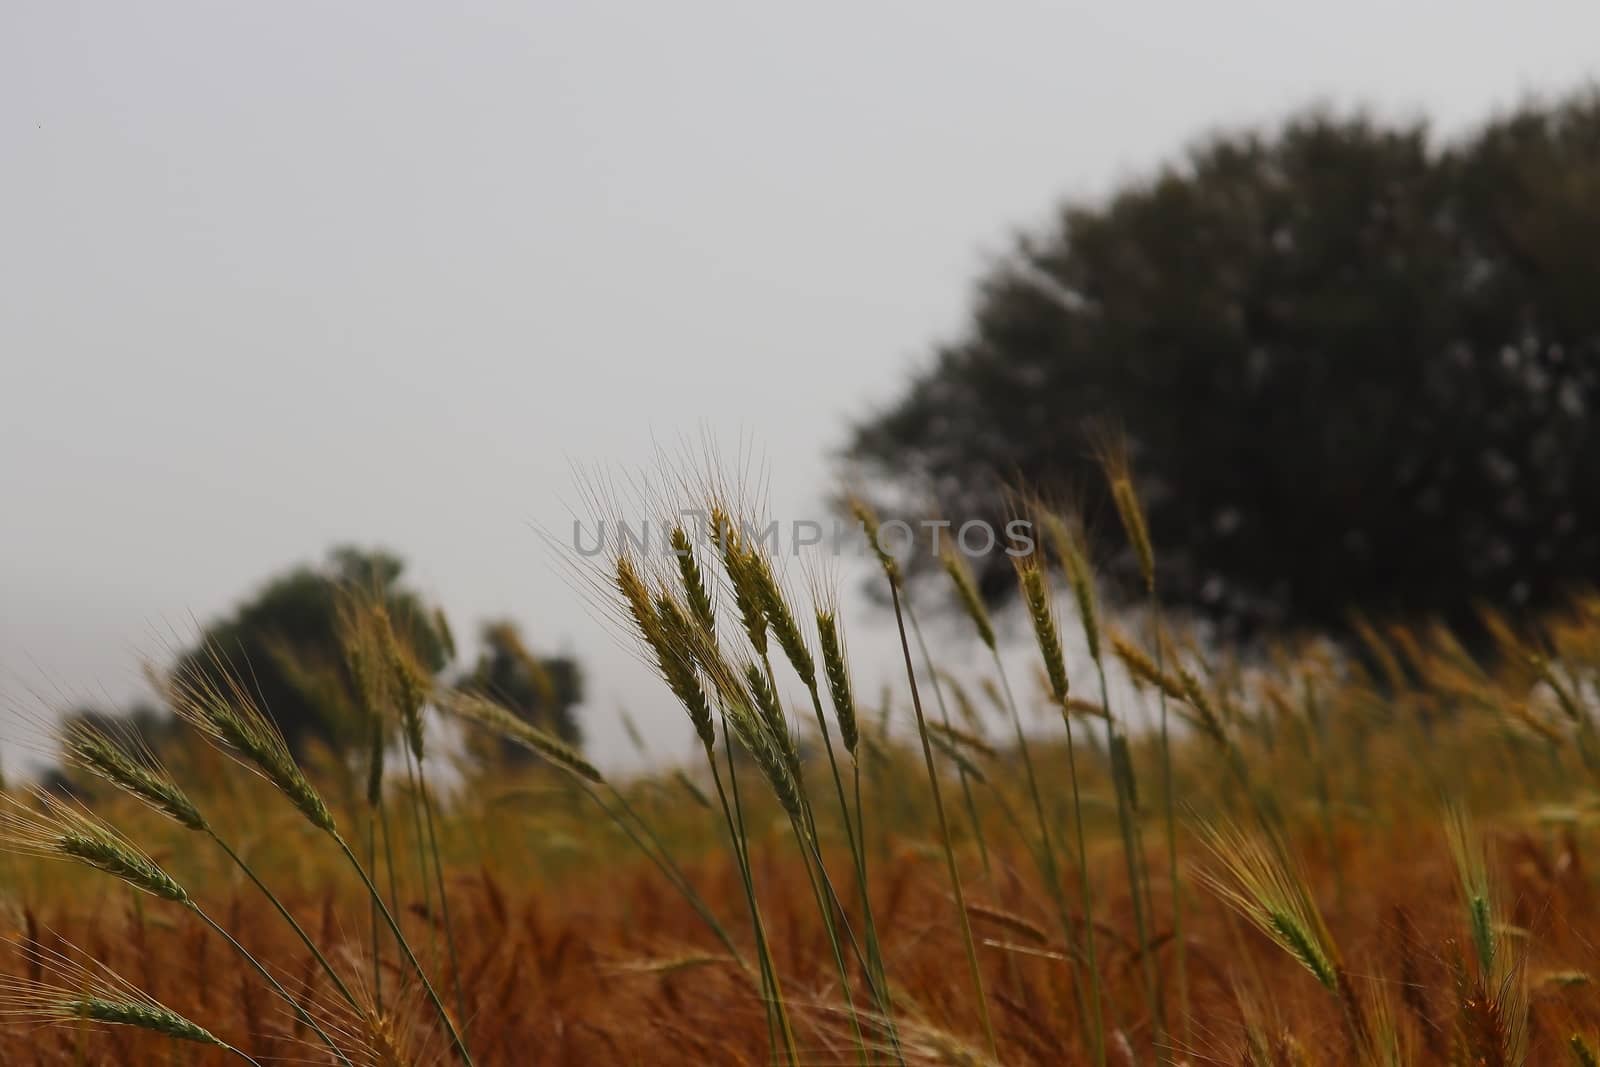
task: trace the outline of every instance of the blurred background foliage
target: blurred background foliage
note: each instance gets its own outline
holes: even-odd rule
[[[1479,600],[1507,606],[1526,617],[1600,572],[1600,432],[1600,302],[1600,93],[1590,89],[1556,102],[1528,104],[1454,143],[1435,144],[1425,126],[1310,112],[1273,131],[1215,135],[1151,178],[1129,183],[1104,203],[1064,205],[1049,226],[1021,234],[979,282],[966,332],[937,351],[896,400],[858,422],[844,452],[881,502],[904,514],[997,520],[1004,512],[995,479],[1076,501],[1091,519],[1110,514],[1097,471],[1097,443],[1125,434],[1163,562],[1163,599],[1248,633],[1266,625],[1342,628],[1349,612],[1468,624]],[[1008,560],[996,555],[981,576],[991,597],[1012,590]],[[1134,575],[1131,557],[1113,562],[1123,578]]]

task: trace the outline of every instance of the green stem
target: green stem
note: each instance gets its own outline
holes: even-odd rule
[[[851,997],[848,976],[837,941],[837,929],[834,916],[845,931],[855,956],[872,987],[871,970],[857,941],[828,873],[818,845],[819,837],[813,809],[797,760],[794,770],[803,820],[796,823],[797,840],[818,900],[818,904],[839,964],[843,989],[858,1039],[861,1044],[859,1020]],[[765,650],[760,655],[773,700],[781,707],[781,700],[770,656]],[[814,685],[810,689],[820,718],[820,703]],[[830,743],[826,747],[831,764],[834,760]],[[821,726],[825,735],[827,730],[824,718]],[[813,858],[816,864],[815,873],[810,863]],[[808,842],[810,847],[810,858],[806,858]],[[866,1055],[863,1042],[860,1053]],[[826,886],[826,895],[821,890],[821,886]]]
[[[1137,821],[1136,800],[1131,757],[1126,738],[1118,728],[1110,707],[1107,682],[1102,661],[1097,656],[1095,660],[1099,681],[1102,707],[1106,716],[1106,736],[1128,876],[1131,901],[1150,1010],[1154,1041],[1159,1061],[1164,1058],[1165,1028],[1161,991],[1148,933],[1150,908],[1148,874],[1145,868],[1142,841]],[[1063,718],[1070,718],[1064,707]]]
[[[398,889],[396,865],[394,855],[393,837],[387,815],[387,805],[380,802],[378,809],[380,833],[384,844],[385,865],[389,890],[389,904],[392,909],[400,910],[400,899]],[[374,901],[376,905],[381,905],[382,901]]]
[[[1332,818],[1332,793],[1327,760],[1317,758],[1308,732],[1305,747],[1308,757],[1317,767],[1317,793],[1320,824],[1335,883],[1335,900],[1338,911],[1342,916],[1346,903],[1346,886]],[[1311,721],[1309,728],[1317,731],[1317,747],[1323,752],[1328,751],[1328,740],[1317,705],[1314,687],[1308,679],[1306,683],[1306,701],[1307,713]],[[1430,761],[1422,760],[1424,767],[1428,767]],[[1441,794],[1441,790],[1435,788],[1435,794]]]
[[[411,948],[392,912],[382,901],[379,892],[367,872],[342,836],[334,830],[328,830],[329,834],[359,876],[372,898],[378,903],[380,912],[412,970],[416,973],[430,1002],[445,1028],[451,1044],[467,1066],[472,1067],[473,1061],[469,1052],[448,1012]]]
[[[1193,1048],[1183,919],[1184,905],[1181,872],[1178,862],[1177,847],[1174,776],[1169,735],[1169,712],[1166,692],[1158,687],[1160,718],[1160,744],[1162,760],[1167,847],[1172,901],[1173,933],[1179,1002],[1185,1045]],[[1158,672],[1164,673],[1164,646],[1159,602],[1153,584],[1150,593],[1152,623],[1155,633],[1155,659]]]
[[[424,839],[421,815],[421,795],[418,782],[419,759],[415,760],[408,744],[405,748],[408,782],[414,846],[419,870],[420,887],[423,897],[423,914],[427,917],[430,951],[430,963],[437,967],[439,960],[437,928],[434,919],[432,904],[432,896],[427,859],[424,850]]]
[[[886,967],[875,922],[869,910],[866,919],[869,962],[875,970],[875,979],[880,995],[885,1027],[897,1061],[904,1067],[905,1059],[893,1013],[893,998],[889,986]],[[855,806],[858,878],[862,891],[864,909],[870,909],[870,903],[867,888],[870,884],[867,867],[865,830],[864,829],[861,784],[861,772],[859,762],[852,757],[853,785]]]
[[[225,929],[208,915],[196,904],[191,901],[188,906],[199,918],[218,934],[269,984],[276,994],[288,1004],[300,1019],[308,1025],[346,1067],[354,1067],[352,1062],[309,1013],[254,956]]]
[[[813,868],[811,855],[815,856],[820,869],[820,853],[813,840],[808,854],[807,835],[799,820],[791,818],[791,826],[800,852],[829,941],[841,981],[841,990],[844,996],[858,1047],[858,1060],[865,1067],[868,1061],[865,1039],[853,1000],[847,966],[841,949],[835,924],[833,908],[828,895],[824,894],[817,870]]]
[[[443,876],[433,809],[422,763],[419,759],[417,765],[418,781],[428,837],[428,845],[433,858],[434,877],[441,907],[447,950],[452,976],[457,1013],[462,1022],[465,1037],[470,1041],[471,1019],[466,1012],[459,965],[453,928]]]
[[[1100,980],[1095,952],[1093,921],[1094,909],[1092,889],[1088,869],[1088,862],[1078,774],[1076,767],[1075,745],[1069,711],[1063,704],[1061,711],[1066,733],[1068,762],[1072,797],[1085,936],[1086,962],[1090,974],[1094,999],[1091,1016],[1095,1027],[1097,1063],[1103,1065],[1105,1061],[1104,1043],[1100,1009],[1101,997]]]
[[[381,1017],[383,1013],[382,968],[381,942],[376,904],[369,900],[368,904],[370,913],[374,999],[377,1014]],[[368,809],[367,826],[367,863],[373,870],[377,869],[377,805],[373,805]]]
[[[827,898],[837,913],[838,921],[844,928],[855,957],[870,980],[870,969],[829,876],[817,844],[820,839],[811,800],[797,759],[794,769],[803,820],[802,826],[821,874],[822,883],[827,886]],[[770,658],[764,651],[761,655],[768,683],[775,700],[779,691]],[[832,760],[831,744],[827,750]]]
[[[769,1043],[775,1058],[778,1045],[778,1034],[782,1035],[785,1054],[791,1064],[798,1062],[798,1052],[764,926],[755,890],[742,807],[726,718],[724,713],[724,745],[733,800],[731,805],[715,760],[714,752],[708,746],[706,753],[726,825],[735,851],[757,946],[758,960],[762,973],[762,993],[768,1019]]]
[[[260,879],[246,861],[242,858],[214,831],[207,827],[205,832],[263,894],[298,937],[330,979],[344,1000],[359,1012],[361,1008],[358,1002],[314,941],[304,930],[278,898]]]
[[[863,853],[864,845],[853,826],[850,807],[847,801],[817,685],[811,683],[808,688],[835,787],[848,846],[850,850],[863,912],[864,934],[867,945],[867,980],[878,1009],[882,1015],[898,1060],[904,1063],[893,1017],[892,1001],[889,996],[872,907]],[[857,812],[859,818],[859,768],[857,768]]]
[[[1071,946],[1077,940],[1062,887],[1059,866],[1030,751],[1010,683],[997,649],[991,645],[991,653],[1011,717],[1041,840],[1040,862],[1045,866],[1044,874],[1057,903],[1067,945]],[[1091,905],[1086,895],[1083,928],[1083,949],[1089,978],[1090,1000],[1087,1010],[1091,1040],[1091,1052],[1097,1067],[1105,1067],[1105,1051],[1101,980],[1097,966]],[[1080,850],[1083,836],[1079,833]],[[1080,867],[1084,861],[1080,852]]]
[[[991,1056],[998,1061],[999,1054],[965,903],[959,872],[955,859],[924,714],[915,677],[902,609],[899,581],[890,576],[891,595],[928,778],[934,802],[935,812],[955,901],[958,921],[962,936],[976,996],[976,1004]]]
[[[593,802],[627,835],[632,843],[651,860],[709,926],[740,968],[748,971],[748,966],[725,929],[710,911],[649,825],[635,811],[620,791],[608,785],[620,808],[643,832],[653,844],[654,848],[646,844],[629,823],[606,805],[586,780],[573,776]]]
[[[948,730],[953,725],[942,691],[942,687],[928,647],[924,639],[914,610],[908,600],[905,606],[906,615],[926,668],[943,724]],[[957,772],[963,795],[964,804],[979,851],[981,861],[986,879],[993,880],[989,855],[978,814],[968,775],[964,767],[957,764]]]
[[[855,836],[859,848],[858,859],[858,873],[861,886],[865,887],[870,884],[866,863],[866,845],[861,780],[861,770],[859,762],[852,756],[854,808],[856,825]],[[883,991],[885,1001],[892,1007],[892,998],[889,993],[886,968],[875,924],[869,917],[867,929],[869,959],[877,970],[877,979]],[[887,1019],[891,1038],[899,1056],[900,1050],[893,1020],[890,1015]],[[864,900],[863,908],[870,908],[870,903]]]

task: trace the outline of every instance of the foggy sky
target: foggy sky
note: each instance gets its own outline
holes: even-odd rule
[[[268,574],[346,540],[393,547],[464,631],[491,614],[517,617],[536,648],[578,654],[590,673],[590,746],[603,765],[625,759],[612,711],[625,702],[670,746],[688,732],[645,674],[592,622],[531,528],[569,526],[570,461],[639,463],[680,432],[749,437],[768,457],[775,514],[814,517],[847,423],[885,400],[933,342],[958,330],[972,279],[1017,226],[1040,221],[1063,196],[1092,196],[1150,168],[1208,129],[1273,120],[1309,103],[1361,104],[1456,131],[1533,90],[1568,90],[1591,74],[1600,11],[1592,2],[954,4],[950,3],[86,4],[6,0],[0,19],[0,692],[17,704],[38,684],[122,699],[137,691],[137,657],[231,606]]]

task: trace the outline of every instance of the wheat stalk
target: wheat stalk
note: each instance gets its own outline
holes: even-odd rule
[[[1297,961],[1339,1002],[1353,1047],[1363,1052],[1369,1048],[1373,1036],[1364,1008],[1345,971],[1336,946],[1304,880],[1281,841],[1274,836],[1249,835],[1230,825],[1202,823],[1202,837],[1225,874],[1203,869],[1200,876],[1203,883]]]
[[[819,608],[816,612],[816,623],[823,655],[824,671],[842,742],[848,752],[855,757],[859,740],[859,728],[841,625],[834,611]]]
[[[193,668],[172,681],[173,711],[229,755],[261,775],[274,785],[311,824],[328,833],[336,833],[336,826],[329,808],[294,760],[279,729],[228,671],[220,655],[213,653],[213,663],[224,669],[226,680],[220,687]]]
[[[241,955],[347,1067],[353,1067],[334,1040],[263,965],[202,909],[182,886],[143,851],[87,809],[62,800],[40,789],[33,793],[37,808],[30,808],[10,796],[0,796],[0,847],[12,852],[71,861],[105,872],[141,892],[188,908]]]
[[[941,554],[941,562],[957,593],[958,599],[974,626],[982,643],[992,651],[996,648],[997,642],[991,619],[979,593],[975,579],[962,556],[947,544]]]
[[[711,708],[696,673],[694,653],[696,632],[671,595],[663,592],[652,598],[631,557],[622,554],[616,558],[614,582],[639,637],[652,654],[660,675],[685,709],[703,746],[709,752],[716,742]]]
[[[7,942],[32,962],[37,972],[28,980],[0,973],[0,1023],[103,1027],[126,1027],[150,1032],[174,1039],[221,1049],[248,1063],[261,1067],[254,1058],[222,1040],[203,1027],[145,993],[104,964],[88,959],[68,945],[72,957],[31,939]],[[48,981],[42,976],[47,968],[58,980]]]
[[[190,830],[206,831],[209,827],[195,804],[166,770],[159,765],[148,751],[136,746],[131,737],[120,743],[103,730],[82,720],[71,721],[59,731],[59,740],[66,758],[74,764],[122,789]]]
[[[710,590],[695,555],[693,545],[688,534],[681,525],[674,525],[671,534],[671,544],[676,557],[685,595],[694,618],[709,639],[715,640],[716,632],[716,618],[714,604]]]
[[[979,1015],[990,1054],[998,1060],[998,1045],[990,1013],[981,969],[978,962],[959,871],[956,861],[937,771],[933,757],[931,736],[923,710],[905,622],[907,609],[902,603],[902,576],[897,562],[881,543],[881,530],[875,513],[864,501],[852,495],[849,505],[870,541],[890,590],[902,655],[924,758],[924,766],[934,806],[936,821],[951,887]]]
[[[68,802],[38,788],[31,793],[37,807],[30,807],[8,795],[0,795],[0,847],[12,853],[69,860],[108,873],[134,888],[158,898],[185,905],[191,903],[187,892],[148,855],[82,806]]]
[[[1139,822],[1137,785],[1127,738],[1109,709],[1110,697],[1101,651],[1100,633],[1093,578],[1082,543],[1082,531],[1036,501],[1033,511],[1039,515],[1046,539],[1057,555],[1076,603],[1079,619],[1098,679],[1118,814],[1146,988],[1153,1024],[1153,1036],[1159,1058],[1166,1043],[1164,1011],[1159,975],[1147,933],[1153,913]],[[1048,598],[1042,566],[1023,580],[1039,585],[1042,589],[1026,593],[1031,606],[1035,597]],[[1069,697],[1057,696],[1065,719]],[[1176,890],[1176,851],[1170,856]]]
[[[152,753],[130,737],[120,742],[111,738],[107,732],[78,720],[59,730],[61,743],[70,761],[142,801],[186,828],[209,836],[260,890],[320,964],[346,1001],[355,1006],[356,1002],[343,981],[320,949],[279,900],[248,865],[209,824],[169,772]]]
[[[455,1024],[367,870],[339,832],[329,809],[293,758],[280,731],[237,681],[219,653],[212,651],[212,663],[224,669],[226,694],[195,669],[173,680],[169,688],[175,713],[242,765],[257,772],[277,788],[310,823],[328,835],[361,880],[422,987],[462,1060],[471,1067],[473,1060]]]
[[[468,722],[485,729],[528,750],[590,782],[603,784],[604,778],[596,767],[583,758],[575,749],[542,730],[529,724],[501,705],[470,692],[440,689],[433,697],[441,708]]]
[[[1105,1047],[1101,1014],[1102,992],[1093,928],[1094,898],[1088,874],[1087,850],[1073,732],[1067,708],[1070,691],[1053,604],[1044,570],[1036,555],[1015,560],[1014,564],[1023,598],[1045,669],[1054,702],[1060,707],[1066,731],[1069,776],[1072,794],[1080,894],[1085,922],[1083,935],[1086,964],[1090,979],[1091,999],[1088,1008],[1094,1036],[1093,1050],[1097,1063],[1105,1063]]]

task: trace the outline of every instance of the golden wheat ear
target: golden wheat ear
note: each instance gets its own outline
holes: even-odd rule
[[[1091,658],[1098,663],[1101,655],[1101,635],[1093,572],[1088,560],[1085,535],[1080,522],[1066,519],[1052,510],[1040,510],[1040,519],[1046,540],[1061,566],[1075,601]]]
[[[847,506],[860,525],[883,572],[891,584],[898,585],[902,579],[898,562],[883,544],[881,526],[876,512],[862,497],[852,494],[847,499]]]
[[[1032,556],[1016,561],[1015,566],[1024,602],[1043,661],[1052,698],[1055,703],[1064,706],[1069,697],[1069,686],[1063,651],[1047,577],[1039,560]]]
[[[1148,591],[1153,593],[1156,585],[1155,555],[1146,517],[1134,483],[1127,439],[1116,433],[1102,432],[1096,436],[1095,448],[1113,504],[1139,566],[1140,573]]]

